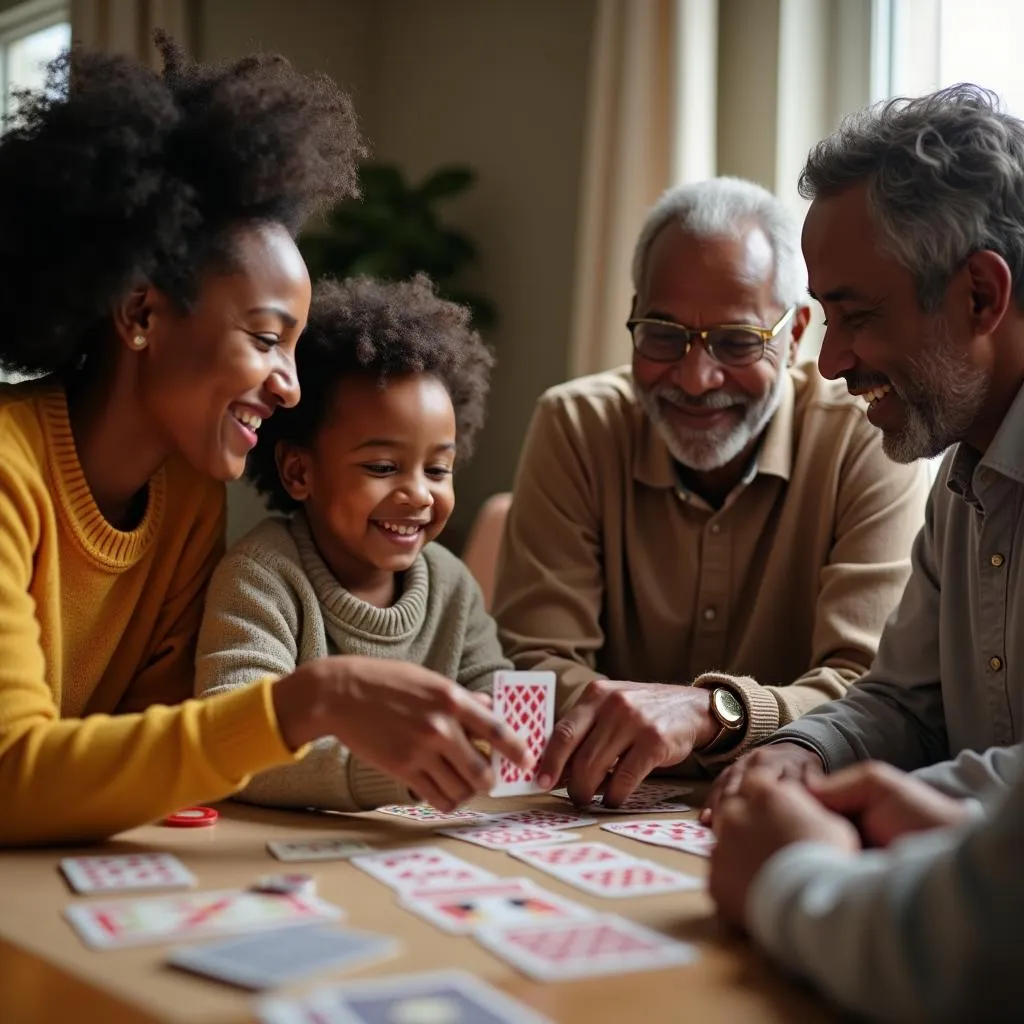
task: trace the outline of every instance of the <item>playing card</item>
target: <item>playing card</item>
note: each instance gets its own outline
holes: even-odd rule
[[[552,873],[561,880],[592,895],[607,898],[626,898],[694,890],[704,887],[701,879],[665,868],[654,862],[634,859],[624,862],[616,862],[605,865],[598,864],[550,869]]]
[[[676,966],[692,962],[698,954],[692,945],[679,942],[614,915],[602,915],[588,920],[564,921],[541,925],[519,925],[484,928],[475,935],[482,945],[532,978],[543,981],[563,980]]]
[[[448,888],[458,885],[495,880],[494,875],[437,847],[421,846],[379,852],[352,858],[352,864],[394,889],[401,890],[442,886]]]
[[[493,823],[483,826],[474,826],[456,829],[441,829],[442,834],[490,849],[510,849],[552,843],[562,843],[577,840],[578,836],[563,829],[544,828],[530,825]]]
[[[526,879],[503,879],[497,882],[456,889],[407,892],[401,898],[401,905],[444,930],[456,934],[467,934],[485,926],[523,923],[547,920],[576,919],[592,916],[591,909],[547,892]]]
[[[262,1001],[256,1009],[261,1024],[552,1024],[548,1019],[467,973],[459,971],[435,971],[418,974],[394,976],[316,989],[299,999],[271,999]]]
[[[503,757],[496,750],[492,756],[493,768],[497,782],[489,794],[494,797],[541,792],[534,780],[536,766],[552,733],[554,721],[555,679],[553,672],[522,672],[500,671],[495,674],[493,698],[494,712],[526,743],[528,751],[534,757],[534,766],[525,772]]]
[[[483,822],[489,820],[492,816],[482,812],[466,809],[460,809],[450,812],[443,812],[436,809],[427,804],[415,805],[389,805],[376,808],[377,812],[404,818],[409,820],[432,824]]]
[[[713,831],[689,819],[662,820],[655,821],[619,822],[604,824],[600,827],[610,832],[656,845],[667,847],[708,857],[715,844]]]
[[[497,825],[516,824],[537,826],[550,829],[564,829],[577,828],[597,824],[597,819],[583,816],[575,811],[567,811],[544,809],[534,809],[495,814],[491,816],[491,823]]]
[[[73,904],[64,910],[65,917],[87,944],[99,950],[179,940],[192,940],[214,936],[331,920],[343,916],[340,909],[313,896],[297,894],[269,894],[245,890],[224,890],[92,903]]]
[[[123,855],[105,855],[63,858],[60,862],[60,869],[74,891],[83,894],[121,890],[142,890],[185,888],[196,886],[196,878],[175,855],[167,853],[139,853]]]
[[[370,846],[363,842],[334,838],[313,837],[308,839],[267,841],[267,850],[280,861],[294,862],[348,859],[371,850]]]
[[[247,989],[260,990],[281,986],[317,971],[346,968],[396,954],[398,942],[390,937],[352,930],[313,925],[286,928],[202,946],[182,947],[171,951],[167,962],[173,966]]]
[[[676,799],[693,791],[689,787],[667,782],[647,781],[639,785],[632,795],[618,807],[605,807],[604,802],[604,794],[598,793],[589,806],[583,809],[584,813],[605,814],[670,813],[680,813],[693,809],[688,805]],[[552,794],[567,800],[571,799],[566,789],[555,790]]]
[[[576,844],[544,846],[509,851],[512,856],[543,871],[554,873],[563,868],[572,868],[590,865],[606,865],[617,863],[631,862],[636,859],[627,853],[607,844],[596,842],[581,842]]]

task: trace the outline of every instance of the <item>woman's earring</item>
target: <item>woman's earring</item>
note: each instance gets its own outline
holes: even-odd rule
[[[140,334],[133,337],[131,344],[137,350],[141,350],[145,348],[148,343],[146,337]]]

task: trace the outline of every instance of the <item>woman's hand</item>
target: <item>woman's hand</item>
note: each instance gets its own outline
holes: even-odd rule
[[[274,706],[282,736],[291,750],[319,737],[333,735],[361,759],[403,782],[407,787],[439,810],[450,811],[474,795],[487,793],[494,783],[490,764],[474,746],[474,741],[485,743],[525,769],[532,763],[523,743],[491,711],[480,698],[442,676],[417,665],[404,662],[353,656],[336,656],[305,663],[291,675],[278,681],[273,688]]]

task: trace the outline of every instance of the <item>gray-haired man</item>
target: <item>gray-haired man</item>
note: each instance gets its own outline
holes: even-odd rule
[[[926,488],[922,469],[891,463],[855,400],[810,368],[792,366],[809,313],[796,224],[776,198],[750,182],[717,179],[670,190],[649,213],[634,254],[633,366],[570,382],[541,397],[521,458],[498,578],[494,609],[507,652],[519,669],[551,669],[558,675],[561,719],[539,769],[544,785],[566,776],[572,798],[585,803],[605,781],[608,802],[619,803],[655,768],[720,762],[848,687],[870,665],[884,621],[905,583],[911,539],[920,526]]]

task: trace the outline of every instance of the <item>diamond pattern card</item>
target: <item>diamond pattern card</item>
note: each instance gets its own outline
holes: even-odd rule
[[[64,858],[60,862],[60,869],[72,889],[79,894],[89,894],[122,890],[144,890],[190,888],[196,886],[196,878],[177,857],[168,853],[138,853],[125,855],[102,855]]]
[[[460,809],[450,812],[439,811],[428,804],[418,804],[416,805],[388,805],[376,808],[377,812],[427,824],[441,824],[480,823],[490,820],[492,816],[485,813],[467,809]]]
[[[105,902],[72,904],[63,913],[86,944],[97,949],[114,949],[122,947],[174,941],[189,941],[215,936],[333,920],[342,917],[342,910],[314,896],[298,894],[269,894],[246,890],[226,890],[148,897]]]
[[[553,1024],[548,1019],[467,973],[459,971],[433,971],[419,974],[394,976],[317,989],[298,999],[271,999],[263,1001],[256,1009],[261,1024]]]
[[[267,841],[267,850],[279,860],[289,862],[327,861],[332,860],[349,859],[357,855],[370,852],[371,848],[367,843],[337,838],[312,837],[308,839]]]
[[[534,780],[537,765],[551,735],[554,724],[555,677],[553,672],[524,672],[500,671],[495,674],[493,697],[493,710],[525,743],[534,760],[534,766],[525,772],[495,751],[492,756],[492,765],[497,782],[489,794],[493,797],[528,794],[542,791]]]
[[[552,843],[562,843],[577,840],[578,836],[564,829],[553,829],[530,825],[492,823],[483,826],[454,829],[441,829],[442,834],[490,849],[506,850]]]
[[[655,845],[671,848],[705,857],[709,856],[715,845],[715,838],[712,830],[690,819],[662,820],[655,821],[618,822],[601,825],[602,829]]]
[[[410,891],[401,896],[400,905],[447,932],[454,934],[470,934],[483,927],[519,924],[590,917],[593,913],[590,908],[553,895],[526,879],[502,879],[495,882],[446,890]]]
[[[481,929],[476,937],[482,945],[532,978],[543,981],[565,980],[686,965],[696,959],[697,953],[691,945],[679,942],[614,915],[602,915],[591,919],[565,921],[542,925],[517,925]]]
[[[499,825],[514,824],[529,825],[558,830],[584,827],[597,823],[597,818],[583,816],[579,812],[544,809],[533,809],[519,811],[500,813],[491,816],[491,823]]]
[[[188,946],[172,950],[167,962],[173,966],[249,990],[263,990],[284,985],[315,972],[353,967],[394,955],[398,949],[397,941],[389,937],[359,931],[316,926],[301,926],[270,931],[200,946]]]
[[[563,869],[594,865],[608,865],[614,863],[628,862],[635,859],[627,853],[607,844],[596,842],[581,842],[577,844],[548,846],[510,851],[512,856],[547,873],[556,874]]]
[[[495,875],[459,858],[438,847],[409,847],[354,857],[351,862],[357,867],[391,888],[401,891],[413,889],[460,886],[466,884],[495,880]]]
[[[696,890],[703,888],[703,880],[664,867],[654,862],[636,859],[625,862],[602,865],[595,865],[559,870],[556,874],[561,880],[594,896],[605,898],[627,898]]]
[[[691,787],[664,782],[654,782],[648,781],[641,784],[632,795],[618,807],[605,807],[603,794],[597,794],[591,804],[584,809],[584,813],[599,814],[681,813],[694,809],[676,798],[691,792]],[[568,792],[564,789],[553,791],[553,795],[569,800]]]

